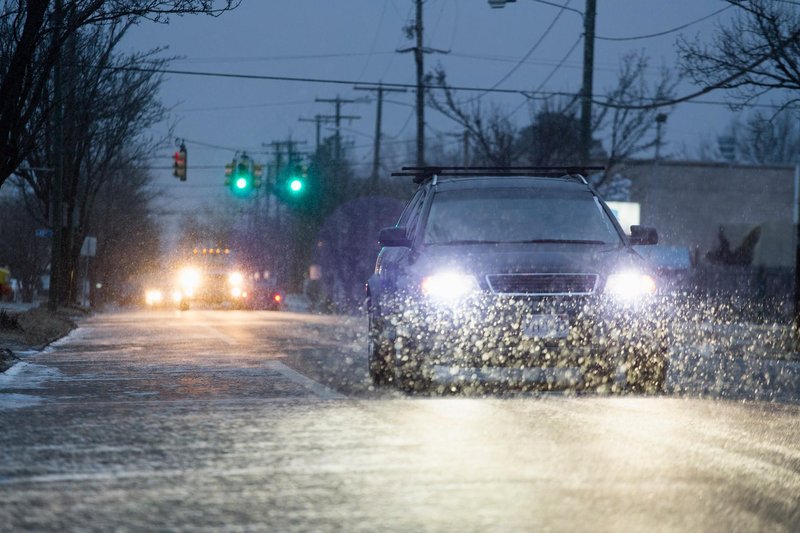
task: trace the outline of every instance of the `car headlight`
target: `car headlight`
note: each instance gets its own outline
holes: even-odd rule
[[[231,290],[231,296],[234,298],[238,298],[242,295],[242,291],[240,287],[232,287]]]
[[[172,294],[172,299],[174,303],[180,303],[183,299],[183,295],[181,291],[179,290],[175,290]]]
[[[654,279],[650,276],[646,274],[637,272],[624,272],[610,275],[607,279],[605,289],[605,293],[610,295],[623,301],[633,301],[656,293],[656,284]]]
[[[185,289],[193,289],[199,286],[201,277],[200,272],[194,268],[188,267],[181,270],[179,274],[179,285]]]
[[[234,286],[240,286],[243,282],[243,275],[239,272],[234,272],[230,274],[229,279],[230,284]]]
[[[145,301],[147,305],[155,305],[161,303],[163,299],[163,295],[161,291],[156,289],[151,289],[146,291],[145,296]]]
[[[453,301],[479,290],[479,286],[474,276],[456,272],[444,272],[423,278],[421,285],[421,289],[423,294],[431,298],[442,301]]]

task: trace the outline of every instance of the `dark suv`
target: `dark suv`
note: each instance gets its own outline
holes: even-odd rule
[[[369,318],[369,373],[376,384],[394,384],[405,390],[454,390],[499,385],[543,389],[559,388],[656,391],[663,387],[667,366],[665,330],[655,274],[631,246],[658,243],[655,229],[634,225],[627,237],[605,203],[581,175],[592,168],[455,168],[405,167],[399,175],[412,176],[419,187],[394,227],[382,229],[375,271],[367,283],[367,306]]]

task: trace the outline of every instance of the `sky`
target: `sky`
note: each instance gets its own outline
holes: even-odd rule
[[[413,0],[243,0],[240,7],[219,17],[193,16],[171,18],[169,24],[143,22],[129,31],[123,44],[123,52],[165,47],[164,56],[175,57],[169,68],[192,71],[404,83],[415,83],[414,54],[401,54],[394,51],[411,45],[401,30],[414,16]],[[162,84],[161,99],[172,111],[155,133],[164,135],[173,124],[175,136],[185,139],[189,155],[189,181],[180,184],[167,169],[153,170],[159,184],[164,186],[175,208],[171,215],[223,196],[224,165],[240,149],[265,162],[271,157],[262,143],[289,138],[309,143],[302,148],[314,149],[314,124],[297,121],[299,117],[313,118],[315,114],[332,114],[333,107],[314,99],[337,97],[366,100],[371,93],[353,91],[352,85],[237,79],[168,74]],[[449,52],[426,55],[426,71],[440,64],[454,86],[491,87],[504,79],[498,88],[528,90],[538,87],[549,77],[542,90],[578,92],[581,84],[583,48],[582,41],[567,55],[583,31],[580,14],[532,0],[518,0],[502,9],[491,9],[486,0],[429,0],[425,1],[425,46]],[[646,35],[674,28],[706,16],[726,6],[721,0],[599,0],[596,29],[594,88],[597,95],[614,84],[622,56],[642,49],[652,58],[648,75],[655,82],[662,65],[674,68],[677,56],[675,42],[679,35],[710,41],[715,26],[731,17],[732,9],[682,30],[658,37],[638,40],[614,41],[602,39]],[[666,124],[664,154],[676,154],[713,139],[738,116],[724,106],[687,103],[675,108]],[[406,155],[415,131],[413,91],[387,95],[383,116],[384,153]],[[344,125],[343,136],[354,144],[350,153],[361,174],[369,174],[375,123],[375,100],[346,105],[342,112],[362,117]],[[530,120],[530,101],[519,95],[488,94],[481,97],[482,105],[499,105],[510,113],[519,126]],[[458,125],[429,109],[426,113],[428,138],[459,132]],[[153,167],[170,165],[173,147],[165,147],[163,153],[154,154]],[[585,0],[552,0],[582,12]],[[677,88],[678,95],[691,92],[695,87],[688,80]],[[724,93],[707,95],[704,100],[724,101]],[[445,140],[457,148],[458,139],[447,136]]]

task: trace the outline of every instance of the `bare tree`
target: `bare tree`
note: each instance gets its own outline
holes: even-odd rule
[[[155,192],[151,185],[152,178],[146,171],[134,169],[117,170],[98,192],[91,208],[91,213],[87,218],[92,221],[92,233],[97,239],[98,255],[92,260],[90,278],[100,283],[104,289],[98,293],[91,287],[95,296],[91,300],[118,300],[123,297],[125,287],[137,278],[141,279],[159,263],[161,256],[161,227],[151,206]]]
[[[751,114],[747,119],[743,133],[737,137],[737,151],[745,161],[758,164],[792,164],[797,163],[800,156],[800,126],[798,114],[794,112],[785,111],[772,115],[757,111]]]
[[[166,23],[170,15],[197,13],[218,15],[237,6],[239,0],[64,0],[62,12],[56,13],[57,2],[53,0],[4,0],[0,13],[0,186],[25,160],[34,149],[40,137],[40,130],[49,119],[49,113],[42,113],[42,104],[48,100],[48,86],[52,72],[60,53],[69,39],[83,28],[120,22],[127,23],[145,19]],[[54,102],[49,102],[48,111]]]
[[[21,195],[14,193],[5,195],[0,201],[0,265],[6,265],[10,267],[13,276],[20,284],[23,301],[28,302],[32,301],[35,291],[38,287],[40,278],[47,272],[49,253],[49,241],[35,236],[36,230],[41,226],[27,210]]]
[[[74,274],[78,265],[80,248],[84,238],[97,228],[99,221],[93,218],[95,200],[103,188],[144,163],[160,142],[142,134],[163,119],[165,112],[157,97],[162,76],[150,69],[136,71],[136,67],[160,67],[164,61],[151,59],[157,51],[124,55],[115,54],[114,50],[129,25],[112,24],[90,27],[75,33],[70,41],[66,52],[74,66],[67,69],[69,90],[64,98],[68,111],[64,116],[64,183],[62,197],[65,207],[67,226],[61,260],[66,272],[72,272],[67,290],[70,299],[75,296],[77,278]],[[32,207],[31,212],[45,222],[51,201],[50,175],[21,167],[17,172],[26,185],[20,189],[25,193],[31,192],[34,198],[28,202]],[[55,126],[51,120],[41,122],[40,141],[28,156],[28,163],[35,167],[52,167],[52,145],[49,141]],[[45,117],[49,116],[49,102],[43,101],[38,112]],[[79,76],[76,65],[93,65],[92,69],[83,67]]]
[[[558,100],[548,99],[532,116],[531,123],[520,131],[518,143],[518,150],[524,163],[536,166],[576,165],[580,163],[582,142],[580,136],[580,123],[577,112],[578,108],[575,104],[578,99],[564,100]]]
[[[660,140],[653,133],[656,128],[656,118],[658,114],[669,113],[662,108],[636,108],[641,104],[655,102],[665,102],[673,99],[679,78],[667,69],[662,68],[658,80],[653,84],[648,83],[646,75],[649,65],[649,58],[642,52],[635,52],[623,56],[616,85],[608,90],[604,101],[611,105],[600,106],[599,111],[593,119],[593,131],[603,134],[607,141],[606,171],[595,185],[601,185],[619,163],[632,157],[655,147]]]
[[[457,102],[454,91],[447,86],[446,74],[442,67],[437,67],[434,71],[426,75],[425,84],[440,86],[444,88],[441,92],[441,96],[437,96],[432,92],[428,92],[428,103],[435,109],[458,124],[469,132],[475,152],[472,158],[476,164],[482,164],[494,166],[511,166],[518,156],[516,147],[517,129],[499,107],[491,106],[488,112],[484,110],[479,102],[473,102],[467,107]]]
[[[683,69],[702,89],[730,89],[741,104],[766,93],[775,90],[791,90],[786,105],[800,101],[800,96],[796,91],[800,90],[800,11],[796,2],[771,0],[726,0],[737,8],[737,14],[728,25],[719,27],[710,44],[697,39],[693,40],[681,39],[678,44]]]

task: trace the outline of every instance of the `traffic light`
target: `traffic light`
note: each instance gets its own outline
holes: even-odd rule
[[[249,192],[253,184],[251,170],[249,163],[249,159],[243,157],[236,166],[235,174],[233,180],[233,185],[234,191],[240,193]]]
[[[290,195],[298,197],[305,193],[307,177],[308,177],[307,168],[303,165],[295,165],[292,169],[291,173],[286,181],[286,186]]]
[[[256,189],[261,188],[261,179],[263,175],[263,165],[257,164],[246,154],[243,154],[225,166],[225,183],[235,195],[247,195]]]
[[[182,181],[186,181],[187,177],[187,151],[184,143],[181,143],[179,150],[174,155],[173,172],[173,176],[178,178]]]

